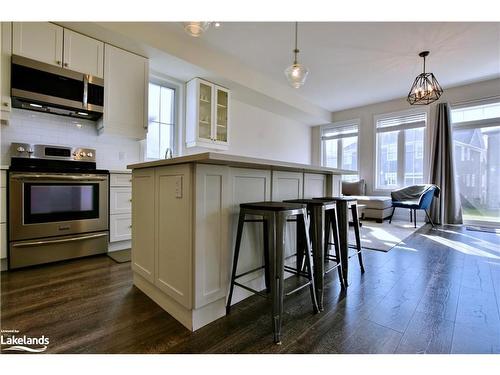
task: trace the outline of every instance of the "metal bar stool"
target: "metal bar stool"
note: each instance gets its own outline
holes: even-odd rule
[[[315,199],[296,199],[283,201],[289,203],[293,203],[306,204],[311,224],[310,229],[312,241],[313,266],[315,282],[316,294],[319,310],[323,310],[324,275],[334,269],[338,270],[339,279],[343,289],[344,287],[344,281],[342,273],[341,260],[336,219],[335,220],[336,204],[334,201],[326,201]],[[297,229],[297,270],[299,273],[302,269],[304,256],[306,250],[302,243],[300,243],[300,238],[304,237],[303,233]],[[332,228],[335,241],[335,257],[328,255],[328,247],[330,228]],[[325,261],[335,261],[335,266],[325,269]],[[334,220],[329,219],[333,215]]]
[[[360,233],[360,224],[358,212],[358,207],[356,198],[345,196],[343,197],[330,197],[312,198],[323,201],[332,201],[336,202],[337,214],[338,234],[343,277],[344,277],[344,284],[346,288],[348,285],[348,260],[353,256],[357,255],[362,274],[365,272],[363,263]],[[350,257],[348,253],[349,249],[348,236],[349,223],[348,212],[349,209],[351,209],[354,230],[356,242],[355,248],[357,252]]]
[[[315,313],[319,311],[315,293],[313,270],[311,264],[311,247],[309,237],[309,222],[305,205],[280,202],[257,202],[240,204],[240,208],[231,279],[228,301],[226,307],[226,314],[230,313],[233,291],[235,285],[262,296],[266,296],[266,294],[248,287],[236,281],[238,278],[261,269],[262,267],[237,275],[237,268],[244,223],[259,221],[254,219],[245,220],[247,215],[261,216],[264,228],[264,245],[266,277],[266,290],[271,293],[272,307],[272,321],[275,343],[281,344],[281,331],[284,294],[284,271],[291,272],[284,264],[286,226],[288,218],[297,216],[297,227],[303,231],[304,235],[303,241],[307,249],[305,259],[307,271],[298,274],[306,278],[308,282],[286,293],[287,296],[309,285],[313,308]]]

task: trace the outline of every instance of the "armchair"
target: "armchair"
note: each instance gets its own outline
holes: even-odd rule
[[[399,189],[391,192],[392,205],[393,209],[389,222],[390,224],[396,208],[406,208],[410,210],[410,221],[412,221],[412,212],[413,216],[414,227],[416,228],[416,209],[423,209],[429,221],[433,227],[435,226],[427,210],[430,206],[434,197],[439,197],[440,191],[438,186],[430,184],[426,184],[424,185],[415,185]]]

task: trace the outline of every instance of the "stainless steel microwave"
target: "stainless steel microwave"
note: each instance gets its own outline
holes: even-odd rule
[[[97,77],[44,63],[13,54],[11,62],[11,94],[13,107],[54,114],[94,120],[100,119],[104,110],[104,80]]]

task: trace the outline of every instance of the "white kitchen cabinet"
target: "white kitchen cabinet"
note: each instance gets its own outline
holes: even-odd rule
[[[126,241],[131,239],[131,226],[132,220],[130,212],[129,214],[115,214],[110,216],[110,242]]]
[[[63,27],[47,22],[13,22],[13,54],[25,57],[53,65],[63,67]]]
[[[199,78],[195,78],[187,83],[186,124],[186,147],[202,147],[223,150],[227,150],[229,145],[230,107],[230,91],[222,87]]]
[[[105,79],[104,100],[104,116],[97,126],[102,133],[125,136],[141,140],[146,137],[147,127],[147,95],[149,76],[149,68],[148,59],[135,54],[107,44],[105,44],[104,51],[105,56],[104,63],[104,75]]]
[[[104,43],[100,41],[75,32],[68,29],[64,29],[64,44],[63,67],[72,70],[98,77],[103,78],[104,74]]]
[[[8,125],[10,120],[11,108],[11,101],[10,92],[11,86],[10,82],[12,43],[12,22],[1,22],[0,27],[0,105],[0,120],[2,125]]]
[[[113,251],[131,248],[131,240],[132,234],[131,223],[132,201],[132,178],[131,173],[110,173],[110,180],[109,207],[109,220],[110,234],[108,251]]]
[[[303,195],[304,199],[309,199],[317,197],[327,197],[327,184],[328,182],[327,175],[319,174],[308,173],[304,173],[304,191]]]
[[[121,214],[130,214],[131,210],[132,192],[130,187],[110,187],[110,215]]]
[[[13,54],[26,57],[34,60],[103,78],[104,70],[104,43],[76,32],[48,22],[13,22],[12,51]]]

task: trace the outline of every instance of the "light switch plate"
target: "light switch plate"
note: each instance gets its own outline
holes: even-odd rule
[[[182,198],[182,176],[176,176],[175,181],[175,197],[178,198]]]

